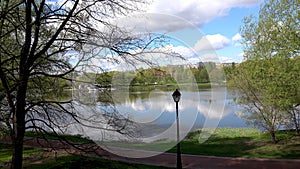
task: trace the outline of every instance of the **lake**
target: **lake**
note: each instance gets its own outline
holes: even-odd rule
[[[115,116],[120,117],[134,123],[135,128],[129,128],[138,134],[133,137],[129,138],[131,140],[149,142],[159,140],[176,140],[176,109],[172,96],[173,91],[164,91],[157,89],[148,92],[130,92],[122,90],[112,90],[108,100],[106,98],[105,93],[97,91],[81,92],[74,95],[80,102],[81,106],[83,103],[85,106],[81,108],[81,112],[85,112],[85,116],[91,117],[96,115],[100,122],[105,123],[103,117],[100,117],[103,112],[112,112],[116,113]],[[233,101],[234,95],[228,92],[225,87],[218,87],[216,88],[203,89],[198,91],[184,90],[180,91],[182,95],[179,104],[180,138],[183,139],[188,132],[204,127],[205,128],[230,127],[248,127],[245,120],[238,116],[243,109]],[[125,139],[125,137],[110,131],[104,131],[98,132],[93,129],[82,127],[81,130],[84,136],[97,140],[105,138],[107,140],[116,140]],[[118,123],[124,123],[120,120],[111,119],[110,123],[118,121]],[[114,106],[115,107],[107,106],[107,102],[113,102]],[[105,124],[106,128],[109,125]]]
[[[219,88],[214,90],[213,97],[211,89],[204,89],[197,92],[185,91],[181,91],[182,96],[179,105],[179,117],[181,125],[186,126],[191,126],[192,123],[194,128],[204,127],[216,127],[213,122],[217,122],[219,127],[247,127],[244,119],[238,116],[242,108],[233,101],[234,96],[227,92],[226,88]],[[146,123],[152,123],[164,126],[171,126],[175,121],[175,104],[171,96],[174,91],[167,92],[156,90],[149,92],[134,92],[130,93],[131,96],[123,102],[116,105],[119,112],[126,114],[133,118],[135,122]],[[206,120],[211,120],[210,123],[205,123]]]

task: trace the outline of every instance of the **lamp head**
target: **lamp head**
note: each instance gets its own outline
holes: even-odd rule
[[[181,94],[177,88],[173,93],[172,96],[174,100],[174,102],[179,102],[181,95]]]

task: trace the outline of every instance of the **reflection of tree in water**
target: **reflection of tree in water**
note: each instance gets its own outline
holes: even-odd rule
[[[83,104],[87,105],[91,105],[96,104],[98,95],[99,95],[99,92],[96,90],[74,90],[73,93],[73,99]]]
[[[119,91],[112,91],[111,90],[107,89],[108,90],[103,90],[98,96],[98,101],[102,103],[120,104],[128,102],[135,102],[140,99],[141,100],[148,99],[151,97],[155,97],[163,95],[160,91],[155,89],[146,91],[139,92],[133,91],[135,92],[131,92],[115,89]],[[118,99],[113,99],[112,96],[112,92],[113,92],[114,97]],[[125,95],[128,94],[128,97]]]
[[[114,104],[113,98],[112,97],[112,93],[110,89],[100,89],[102,90],[98,93],[97,100],[99,103],[104,104],[110,105]]]

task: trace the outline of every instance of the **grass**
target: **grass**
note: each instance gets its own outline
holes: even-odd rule
[[[70,155],[66,153],[60,153],[56,159],[57,154],[43,151],[42,149],[28,147],[24,147],[23,152],[23,160],[24,168],[37,169],[56,169],[71,168],[88,169],[92,168],[95,169],[99,168],[104,169],[117,169],[121,168],[128,169],[167,169],[166,167],[156,166],[143,165],[139,164],[131,164],[123,162],[108,160],[97,158],[88,157],[76,155]],[[8,168],[7,163],[11,160],[12,154],[12,144],[6,144],[0,143],[0,168]],[[92,143],[92,141],[86,138],[83,138],[79,136],[67,135],[61,135],[68,140],[73,142],[88,143]],[[41,137],[41,135],[31,131],[25,132],[25,136],[30,137]],[[59,139],[54,135],[46,135],[45,138],[54,140]]]
[[[94,143],[93,141],[86,138],[84,138],[78,135],[70,135],[66,134],[60,135],[59,136],[55,134],[49,133],[49,135],[45,135],[43,136],[40,134],[33,131],[26,131],[25,134],[25,136],[30,137],[37,137],[41,138],[45,137],[46,139],[53,140],[58,140],[59,138],[60,137],[65,139],[71,142],[82,143]]]
[[[294,136],[295,132],[291,131],[280,131],[276,132],[279,142],[276,144],[271,143],[270,137],[268,133],[262,132],[256,129],[246,128],[217,128],[214,132],[209,139],[205,142],[200,144],[198,140],[201,133],[200,130],[190,133],[185,140],[181,142],[181,152],[186,154],[207,155],[219,156],[234,157],[257,158],[300,158],[300,136]],[[175,147],[168,151],[176,153],[176,147]],[[209,133],[210,128],[202,131],[202,133]]]
[[[295,132],[293,131],[277,131],[277,139],[280,141],[276,144],[273,144],[268,133],[262,132],[256,129],[248,128],[217,128],[209,138],[203,143],[199,143],[199,138],[200,134],[206,134],[210,133],[212,129],[207,129],[199,130],[189,133],[185,139],[181,143],[181,152],[185,154],[216,156],[236,157],[255,158],[300,158],[300,136],[294,136]],[[105,145],[128,148],[148,150],[157,151],[163,151],[166,147],[170,147],[171,145],[175,145],[175,141],[159,141],[151,143],[144,144],[138,143],[133,144],[125,143],[116,143],[118,142],[105,143]],[[176,146],[167,151],[169,152],[176,153]]]
[[[161,168],[166,169],[168,168],[157,166],[152,166],[137,164],[131,164],[123,162],[108,160],[97,158],[88,157],[76,155],[69,155],[65,153],[61,153],[55,158],[56,154],[44,152],[41,149],[24,147],[24,152],[24,161],[23,159],[24,168],[37,169],[65,169],[69,168],[88,169],[92,168],[95,169],[120,169],[118,168],[127,169],[157,169]],[[0,168],[10,168],[6,163],[11,159],[12,153],[12,149],[11,145],[5,144],[0,144]]]
[[[11,160],[12,154],[12,145],[10,144],[6,144],[0,143],[0,163],[3,163],[8,161]],[[24,158],[26,158],[34,155],[37,154],[41,153],[42,151],[43,150],[34,148],[28,147],[24,147],[23,150],[23,154]]]
[[[148,143],[136,143],[118,142],[100,142],[99,145],[115,147],[126,148],[130,149],[139,150],[155,151],[162,152],[166,151],[174,145],[177,143],[174,141],[166,140],[162,140],[164,141],[160,141]]]
[[[87,157],[76,155],[70,155],[68,156],[63,156],[58,158],[54,160],[48,161],[47,163],[36,165],[32,165],[31,164],[30,169],[65,169],[69,168],[88,169],[92,169],[90,168],[97,169],[157,169],[161,168],[163,169],[167,169],[167,168],[159,166],[153,166],[137,164],[130,164],[128,163],[115,161],[96,158],[91,157]]]

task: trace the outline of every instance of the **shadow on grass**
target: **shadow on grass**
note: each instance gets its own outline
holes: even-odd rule
[[[253,139],[248,137],[240,137],[238,138],[220,138],[212,140],[213,141],[209,140],[208,141],[201,144],[199,144],[199,142],[195,140],[186,140],[181,142],[181,152],[185,154],[204,155],[234,157],[245,157],[249,155],[249,151],[258,147],[253,143],[251,143]],[[176,146],[169,151],[175,153],[176,151]]]
[[[12,156],[12,150],[13,148],[11,144],[0,143],[0,163],[2,163],[10,161]],[[24,158],[29,157],[27,156],[32,156],[32,155],[40,153],[42,151],[39,149],[37,149],[29,147],[24,147],[23,150],[23,154]],[[1,164],[0,166],[1,168]]]
[[[37,165],[32,165],[27,168],[34,169],[61,169],[65,168],[65,169],[69,168],[84,169],[125,169],[157,169],[161,168],[163,169],[167,169],[169,168],[144,165],[136,164],[132,164],[121,162],[102,159],[97,158],[87,157],[76,155],[72,155],[70,156],[66,156],[57,158],[56,160],[50,161],[46,163]]]
[[[197,139],[201,132],[199,131],[194,132],[188,135],[186,139],[181,142],[181,152],[185,154],[204,155],[214,156],[233,157],[258,158],[300,158],[300,137],[294,135],[294,133],[289,131],[281,131],[277,132],[279,142],[276,145],[271,142],[269,133],[262,132],[258,133],[250,131],[242,133],[240,132],[236,132],[231,129],[225,129],[233,132],[217,132],[210,137],[206,142],[200,144]],[[169,151],[170,152],[176,153],[176,146]]]

